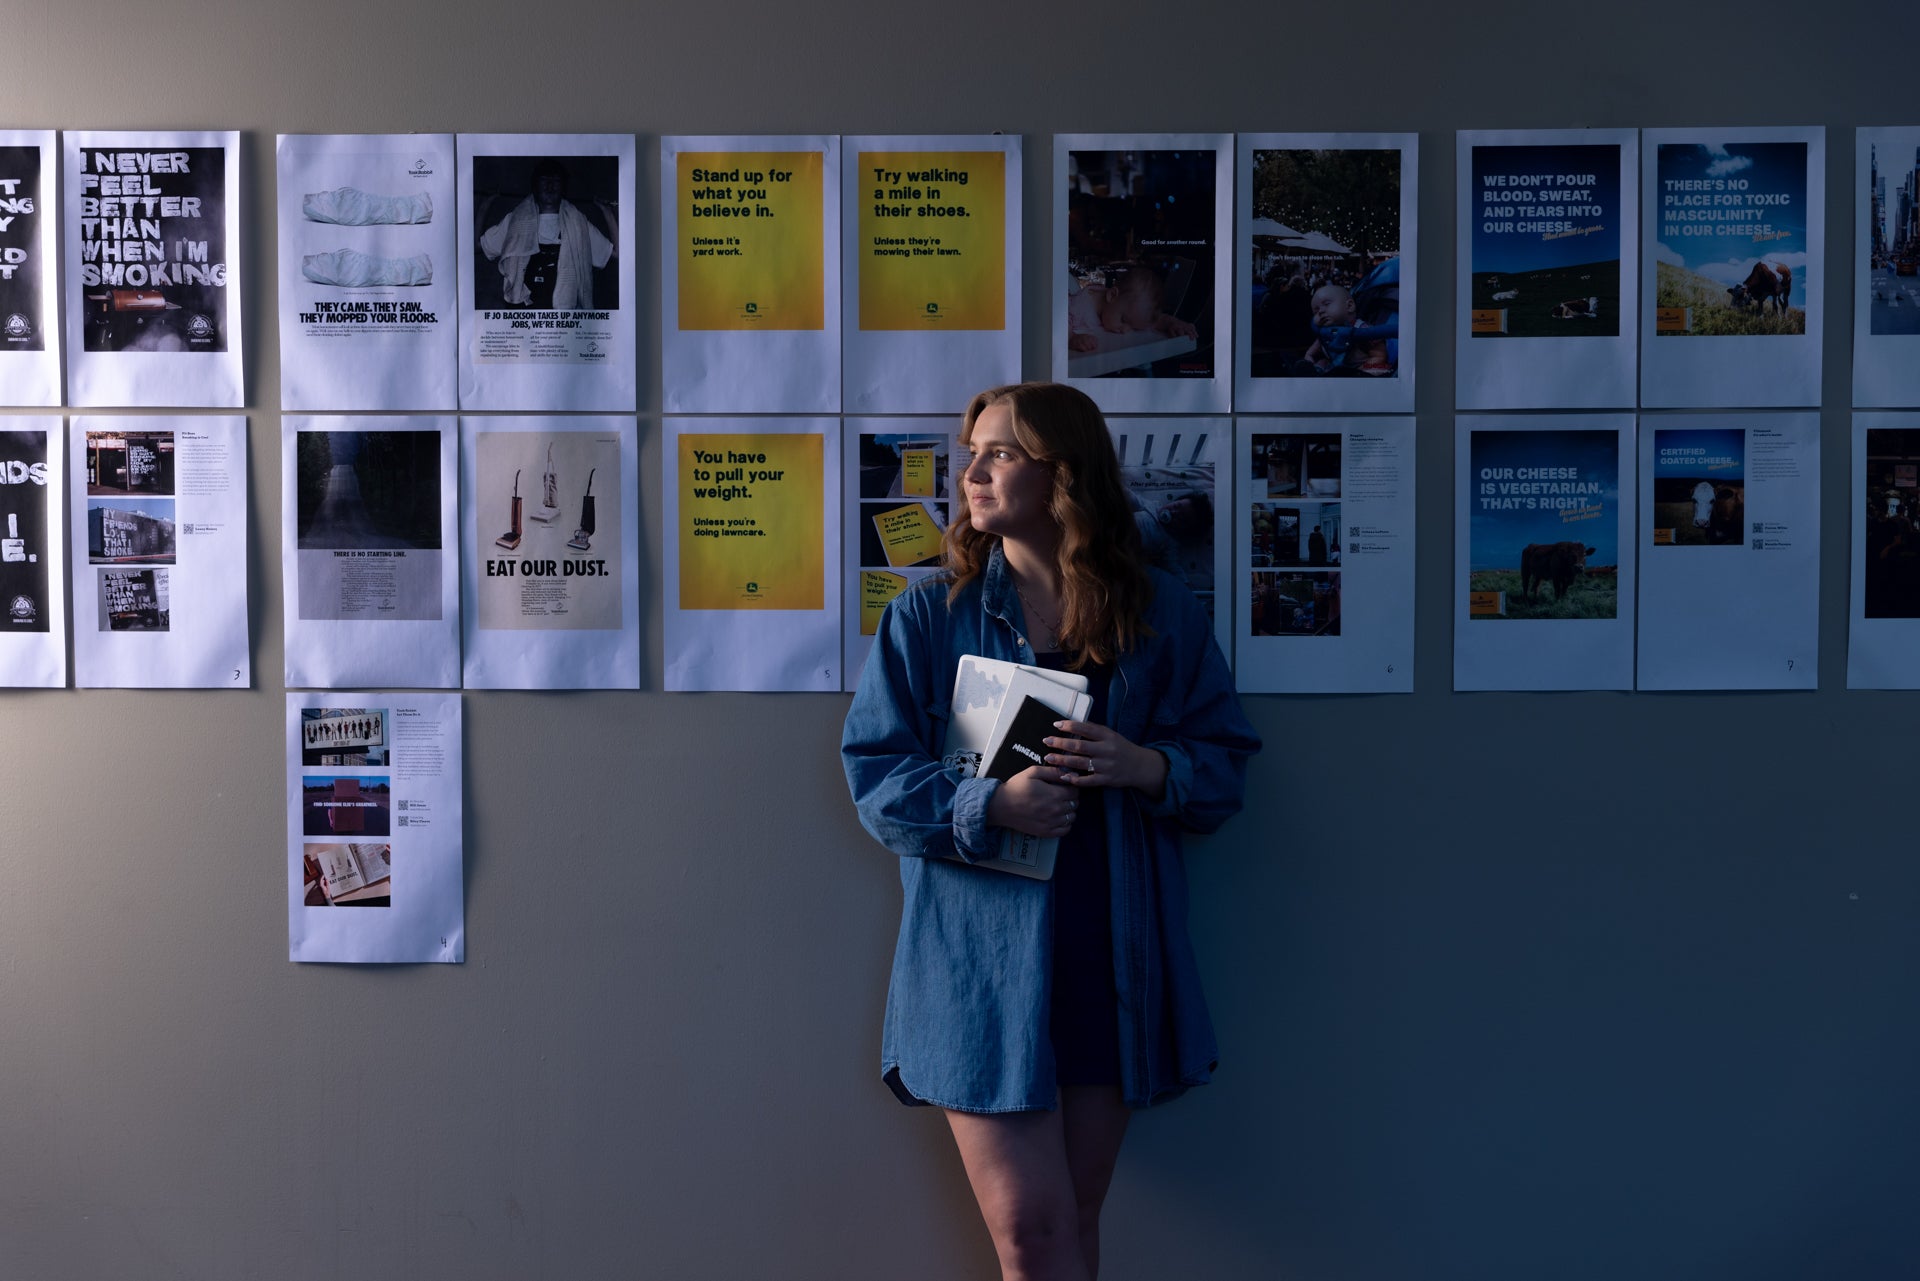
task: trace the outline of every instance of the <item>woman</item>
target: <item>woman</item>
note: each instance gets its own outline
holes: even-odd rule
[[[1008,1279],[1090,1281],[1098,1271],[1098,1217],[1130,1113],[1207,1081],[1217,1054],[1186,930],[1186,889],[1178,829],[1211,830],[1240,807],[1246,760],[1258,747],[1202,608],[1174,577],[1146,566],[1108,430],[1094,402],[1068,386],[1033,383],[981,392],[968,408],[959,440],[971,452],[944,544],[945,573],[902,592],[884,615],[844,729],[843,762],[864,826],[901,857],[903,911],[883,1034],[883,1076],[903,1101],[942,1107]],[[940,761],[957,661],[967,653],[1082,672],[1095,699],[1087,721],[1059,721],[1044,761],[1003,782],[961,776]],[[991,853],[1001,828],[1062,840],[1053,880],[1042,882],[967,865]]]

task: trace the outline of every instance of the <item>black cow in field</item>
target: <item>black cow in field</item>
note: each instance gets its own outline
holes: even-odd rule
[[[1586,557],[1595,553],[1596,549],[1576,541],[1563,541],[1550,544],[1529,544],[1522,550],[1521,563],[1524,596],[1531,602],[1535,599],[1535,590],[1538,585],[1551,582],[1555,590],[1555,601],[1561,600],[1573,583],[1585,570]]]
[[[1772,301],[1777,311],[1782,314],[1786,311],[1792,285],[1792,271],[1789,266],[1762,261],[1755,264],[1745,282],[1729,288],[1731,304],[1737,308],[1745,308],[1750,302],[1756,311],[1764,311],[1768,301]]]

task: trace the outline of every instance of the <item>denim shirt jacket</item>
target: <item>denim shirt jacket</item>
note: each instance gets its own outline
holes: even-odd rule
[[[902,1101],[982,1113],[1050,1109],[1057,1105],[1056,1069],[1048,1031],[1053,939],[1053,884],[968,865],[991,852],[999,832],[987,828],[986,812],[997,781],[959,776],[940,762],[955,672],[965,653],[1032,664],[1036,656],[1018,627],[1023,614],[999,546],[981,575],[948,608],[945,577],[922,579],[888,605],[846,720],[842,760],[863,826],[900,858],[903,904],[882,1036],[882,1075]],[[1209,1080],[1218,1053],[1190,942],[1181,828],[1210,832],[1241,807],[1247,761],[1261,743],[1242,711],[1206,612],[1176,577],[1153,569],[1154,598],[1145,618],[1153,632],[1118,658],[1109,693],[1108,724],[1129,740],[1164,753],[1168,766],[1162,799],[1154,803],[1134,789],[1103,789],[1112,898],[1113,965],[1119,1001],[1122,1094],[1128,1106],[1147,1107]]]

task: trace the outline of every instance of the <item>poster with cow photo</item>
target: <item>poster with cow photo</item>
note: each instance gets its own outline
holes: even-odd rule
[[[1456,419],[1455,690],[1630,689],[1633,683],[1634,587],[1634,418],[1629,414],[1460,416]]]
[[[1721,415],[1664,415],[1643,420],[1640,447],[1641,552],[1637,680],[1640,689],[1813,689],[1817,682],[1819,497],[1818,413],[1797,411]]]
[[[1920,413],[1856,412],[1852,426],[1852,539],[1847,686],[1851,689],[1920,689]]]
[[[1456,399],[1462,409],[1592,408],[1627,407],[1635,404],[1638,301],[1638,131],[1637,130],[1464,131],[1457,138],[1458,181]]]
[[[1854,279],[1854,322],[1853,404],[1865,408],[1895,408],[1920,405],[1920,126],[1893,128],[1863,128],[1856,131]]]
[[[1641,403],[1646,406],[1692,408],[1812,406],[1818,404],[1824,275],[1824,129],[1810,128],[1648,130],[1642,135],[1643,214]]]

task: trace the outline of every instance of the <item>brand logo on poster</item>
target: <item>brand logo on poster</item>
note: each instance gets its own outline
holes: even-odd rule
[[[748,581],[745,585],[745,594],[750,597],[758,596],[760,590],[757,581]]]
[[[213,335],[213,323],[210,317],[203,313],[195,313],[188,322],[188,335],[190,340],[198,342],[205,342],[210,341]]]
[[[9,616],[13,622],[28,623],[37,619],[37,605],[31,597],[23,594],[15,596],[10,603]]]
[[[408,171],[410,176],[418,178],[431,177],[434,172],[424,157],[415,161]]]
[[[26,316],[16,312],[8,314],[4,323],[4,336],[11,340],[23,340],[32,336],[32,325]]]

